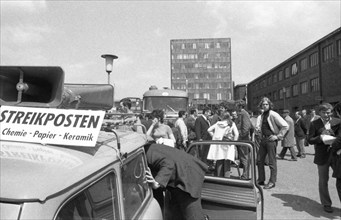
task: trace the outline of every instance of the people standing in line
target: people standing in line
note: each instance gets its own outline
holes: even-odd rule
[[[195,124],[196,140],[199,141],[211,140],[211,137],[207,130],[210,126],[210,123],[208,119],[211,114],[211,110],[207,107],[203,109],[203,114],[196,118]],[[209,145],[202,145],[199,147],[199,151],[198,153],[201,160],[207,164],[207,156],[209,149]]]
[[[332,177],[336,178],[336,186],[338,194],[341,203],[341,125],[336,136],[336,140],[332,143],[331,152],[331,164],[333,171]],[[341,119],[341,102],[340,102],[334,106],[334,108],[335,116]]]
[[[228,145],[230,146],[215,144],[211,144],[208,154],[207,159],[216,161],[215,172],[215,176],[224,177],[230,177],[230,173],[231,167],[230,162],[235,160],[235,154],[230,152],[231,151],[235,152],[235,145]],[[237,128],[235,124],[231,119],[229,112],[225,112],[220,116],[222,116],[221,120],[216,123],[212,125],[208,128],[208,132],[211,136],[213,140],[229,140],[234,141],[238,140],[239,133]]]
[[[278,156],[279,159],[284,159],[286,153],[288,148],[291,154],[291,161],[297,161],[297,158],[296,153],[294,148],[295,144],[295,135],[294,122],[292,118],[290,116],[290,111],[286,109],[282,111],[284,112],[283,113],[282,116],[289,126],[289,128],[287,132],[285,134],[282,141],[282,149],[279,155]]]
[[[153,121],[152,125],[150,127],[147,132],[147,136],[148,136],[152,137],[155,141],[156,143],[161,144],[165,144],[169,146],[171,146],[173,141],[173,147],[175,144],[175,138],[171,128],[167,125],[163,123],[164,121],[164,113],[162,110],[156,109],[157,110],[153,110],[151,114],[151,118]]]
[[[311,122],[309,129],[308,139],[308,143],[314,146],[315,151],[314,162],[317,166],[318,170],[318,185],[320,200],[323,207],[324,211],[329,213],[333,212],[332,203],[329,192],[328,185],[329,176],[330,158],[331,154],[330,145],[324,143],[323,139],[324,135],[330,135],[335,136],[340,126],[341,120],[337,118],[332,117],[332,112],[333,108],[330,103],[323,103],[319,105],[319,115],[322,117]]]
[[[179,149],[186,150],[187,148],[188,136],[188,132],[187,127],[184,120],[186,117],[187,116],[186,111],[181,110],[181,111],[178,112],[178,115],[179,117],[174,124],[176,129],[177,127],[180,132],[181,139],[176,141],[176,147]]]
[[[296,144],[298,151],[297,157],[304,158],[306,157],[304,144],[306,137],[307,133],[307,129],[306,125],[303,120],[301,116],[299,111],[296,111],[295,114],[295,125],[294,123],[295,138]]]
[[[277,180],[277,171],[276,150],[278,141],[282,140],[289,127],[287,123],[277,112],[273,111],[273,104],[269,98],[265,97],[261,99],[259,106],[264,110],[261,116],[259,123],[257,126],[261,132],[261,140],[259,153],[260,157],[260,160],[258,164],[258,174],[259,172],[258,181],[259,185],[265,185],[265,169],[264,165],[266,156],[268,155],[269,159],[270,177],[269,181],[264,187],[264,189],[270,189],[274,187]]]
[[[185,122],[186,125],[188,130],[188,142],[190,143],[196,140],[195,126],[195,122],[198,115],[198,110],[194,108],[192,109],[190,109],[189,113],[190,113],[188,117],[186,117]]]
[[[154,195],[162,208],[164,203],[163,198],[163,191],[167,189],[165,200],[166,200],[164,208],[166,216],[165,219],[177,219],[192,220],[209,219],[203,212],[201,204],[201,193],[204,179],[207,169],[207,165],[191,155],[183,152],[175,148],[171,148],[161,144],[152,144],[145,147],[146,156],[149,169],[146,173],[147,182],[151,185],[154,191]]]
[[[237,118],[238,116],[237,122],[237,126],[239,133],[239,140],[248,141],[250,141],[250,132],[252,128],[252,126],[249,113],[244,109],[246,104],[244,100],[238,100],[236,104],[237,112]],[[251,159],[250,156],[250,151],[248,147],[246,146],[242,146],[242,145],[237,147],[238,151],[238,155],[241,163],[243,166],[243,172],[241,178],[242,179],[249,179],[249,172]]]

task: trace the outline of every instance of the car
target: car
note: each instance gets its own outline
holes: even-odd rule
[[[112,107],[113,95],[112,86],[104,85],[67,85],[63,83],[64,73],[60,67],[33,67],[1,66],[0,73],[0,128],[0,176],[0,219],[53,219],[57,220],[82,219],[162,219],[162,213],[158,202],[154,199],[152,190],[146,181],[145,172],[147,168],[146,156],[144,150],[144,146],[147,142],[147,135],[128,129],[111,129],[109,122],[101,123],[105,110]]]
[[[160,219],[171,214],[162,209],[154,197],[152,188],[147,182],[145,172],[148,168],[144,146],[150,143],[144,129],[136,129],[142,125],[127,123],[123,120],[111,119],[104,114],[113,107],[113,88],[109,85],[86,85],[64,84],[64,71],[59,67],[9,66],[0,66],[0,219],[51,219],[55,220],[84,219]],[[202,205],[204,212],[211,219],[263,219],[264,202],[262,190],[256,182],[255,151],[253,142],[209,141],[192,142],[186,152],[198,158],[197,149],[202,146],[207,147],[213,144],[245,146],[250,150],[251,168],[250,179],[240,179],[239,165],[234,166],[230,178],[213,176],[211,171],[206,173],[202,192]]]

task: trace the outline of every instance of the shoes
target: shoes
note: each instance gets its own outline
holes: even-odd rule
[[[264,181],[257,181],[258,185],[265,185]]]
[[[275,187],[275,183],[270,182],[263,187],[265,189],[270,189]]]
[[[209,217],[206,213],[204,216],[204,220],[209,220]]]
[[[285,157],[277,156],[276,159],[283,160],[284,158]]]
[[[333,208],[332,207],[328,205],[324,205],[324,207],[323,208],[325,212],[332,213],[333,212]]]
[[[296,161],[298,160],[293,158],[288,161]]]
[[[303,156],[300,154],[295,155],[298,157],[299,157]]]
[[[301,158],[305,158],[306,156],[307,155],[303,154],[302,153]]]

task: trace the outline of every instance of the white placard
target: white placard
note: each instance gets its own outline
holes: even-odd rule
[[[54,144],[91,147],[95,146],[99,132],[101,128],[105,113],[104,111],[78,110],[57,109],[47,108],[17,107],[13,106],[0,106],[0,139],[5,140],[37,143],[50,144]]]

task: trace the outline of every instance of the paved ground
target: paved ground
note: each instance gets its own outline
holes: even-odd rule
[[[341,204],[336,191],[336,179],[331,177],[331,171],[330,173],[329,188],[334,210],[332,214],[324,212],[320,203],[318,192],[317,166],[313,163],[314,151],[313,146],[305,147],[308,156],[304,159],[298,158],[298,162],[289,161],[290,157],[287,153],[285,160],[277,160],[278,168],[278,179],[275,188],[268,190],[263,190],[265,198],[265,204],[264,219],[268,220],[283,219],[341,219]],[[269,168],[266,166],[266,178],[269,179]],[[278,154],[280,152],[281,148],[280,145],[277,149]]]

